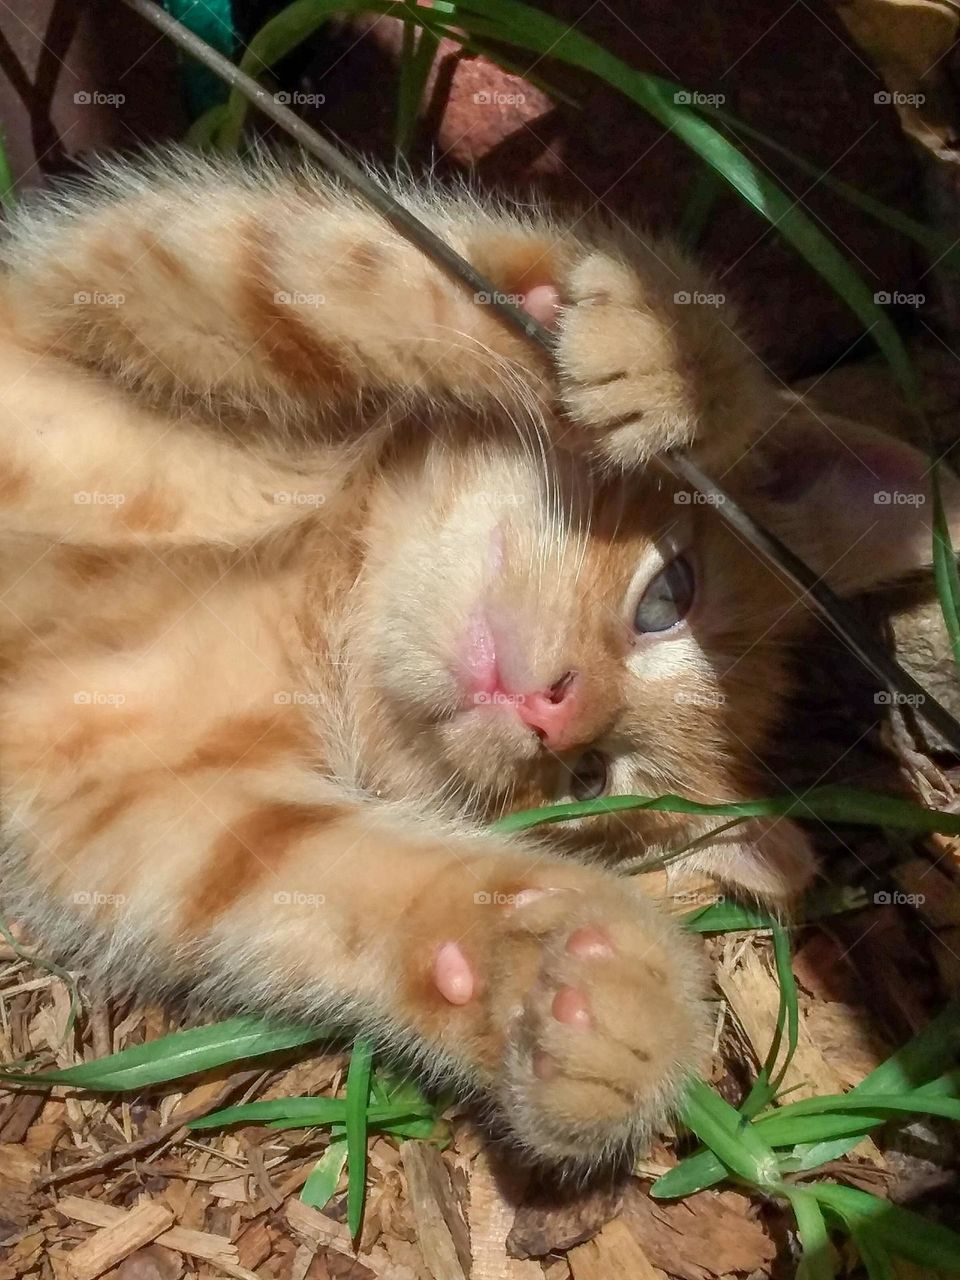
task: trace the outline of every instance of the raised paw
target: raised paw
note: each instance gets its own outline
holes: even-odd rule
[[[493,898],[477,910],[482,918],[462,945],[452,940],[436,950],[433,975],[438,989],[450,1003],[479,1003],[498,1047],[491,1091],[518,1142],[541,1159],[575,1161],[592,1166],[639,1148],[669,1113],[687,1076],[698,1068],[704,1048],[703,977],[698,948],[625,883],[584,870],[583,888],[538,886]]]
[[[723,295],[691,280],[691,268],[675,252],[658,246],[638,266],[603,250],[589,253],[574,266],[566,286],[567,300],[558,317],[558,361],[562,404],[576,437],[602,461],[620,467],[641,465],[656,455],[696,447],[702,456],[734,456],[759,421],[763,385],[756,359],[734,329]]]

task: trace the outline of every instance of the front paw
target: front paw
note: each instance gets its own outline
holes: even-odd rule
[[[637,1151],[668,1116],[687,1077],[701,1065],[706,1043],[702,962],[696,942],[683,936],[627,883],[580,868],[557,889],[545,880],[525,885],[505,903],[484,905],[484,974],[479,976],[488,1027],[495,1028],[500,1060],[493,1073],[492,1092],[518,1143],[540,1159],[572,1161],[591,1166]]]
[[[690,267],[666,248],[642,271],[605,250],[592,252],[576,263],[566,284],[567,304],[559,313],[557,358],[562,406],[581,443],[602,462],[620,468],[636,467],[671,451],[696,449],[700,457],[735,456],[759,422],[763,385],[755,358],[731,326],[723,295],[693,285]]]

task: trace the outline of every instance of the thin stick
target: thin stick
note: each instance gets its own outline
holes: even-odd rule
[[[549,352],[555,347],[552,335],[504,297],[469,263],[310,125],[279,103],[262,86],[163,10],[154,0],[123,0],[126,5],[167,36],[181,49],[211,70],[289,134],[302,147],[362,194],[396,229],[457,281],[476,293],[485,293],[504,321]],[[675,455],[662,460],[669,470],[698,492],[708,497],[717,514],[803,595],[872,674],[890,691],[903,695],[954,752],[960,754],[960,722],[882,648],[847,604],[841,601],[809,567],[752,518],[688,458]]]

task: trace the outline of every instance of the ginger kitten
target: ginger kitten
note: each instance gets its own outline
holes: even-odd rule
[[[876,491],[922,487],[922,457],[850,423],[835,427],[779,400],[722,307],[702,303],[708,281],[672,247],[614,227],[405,188],[400,197],[502,289],[559,334],[555,368],[340,186],[313,170],[232,166],[171,150],[139,165],[119,165],[17,214],[6,236],[0,317],[0,799],[4,826],[2,904],[75,967],[144,993],[188,986],[206,1005],[352,1026],[493,1103],[516,1144],[536,1158],[593,1164],[636,1147],[664,1117],[707,1045],[699,948],[605,862],[701,837],[716,822],[629,812],[507,839],[484,829],[504,812],[572,797],[672,791],[709,802],[763,793],[757,761],[786,691],[785,647],[808,622],[796,595],[655,462],[666,449],[687,448],[841,590],[855,591],[924,563],[929,539],[922,505],[876,505]],[[750,894],[783,901],[803,887],[813,868],[806,837],[791,822],[755,820],[698,847],[695,863]]]

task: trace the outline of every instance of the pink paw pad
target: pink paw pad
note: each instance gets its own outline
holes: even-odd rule
[[[614,954],[614,948],[606,935],[596,927],[586,926],[578,929],[570,935],[566,945],[566,951],[580,959],[589,960],[611,958]]]
[[[475,987],[475,977],[469,962],[458,944],[452,941],[443,944],[439,947],[434,958],[433,979],[438,991],[451,1005],[465,1005],[473,998]]]
[[[549,329],[555,329],[557,325],[559,302],[559,295],[555,286],[543,284],[530,288],[524,296],[521,305],[523,310],[540,324]]]
[[[552,1011],[554,1018],[563,1024],[585,1029],[593,1025],[586,997],[583,992],[573,987],[564,987],[559,989],[553,1000]]]

